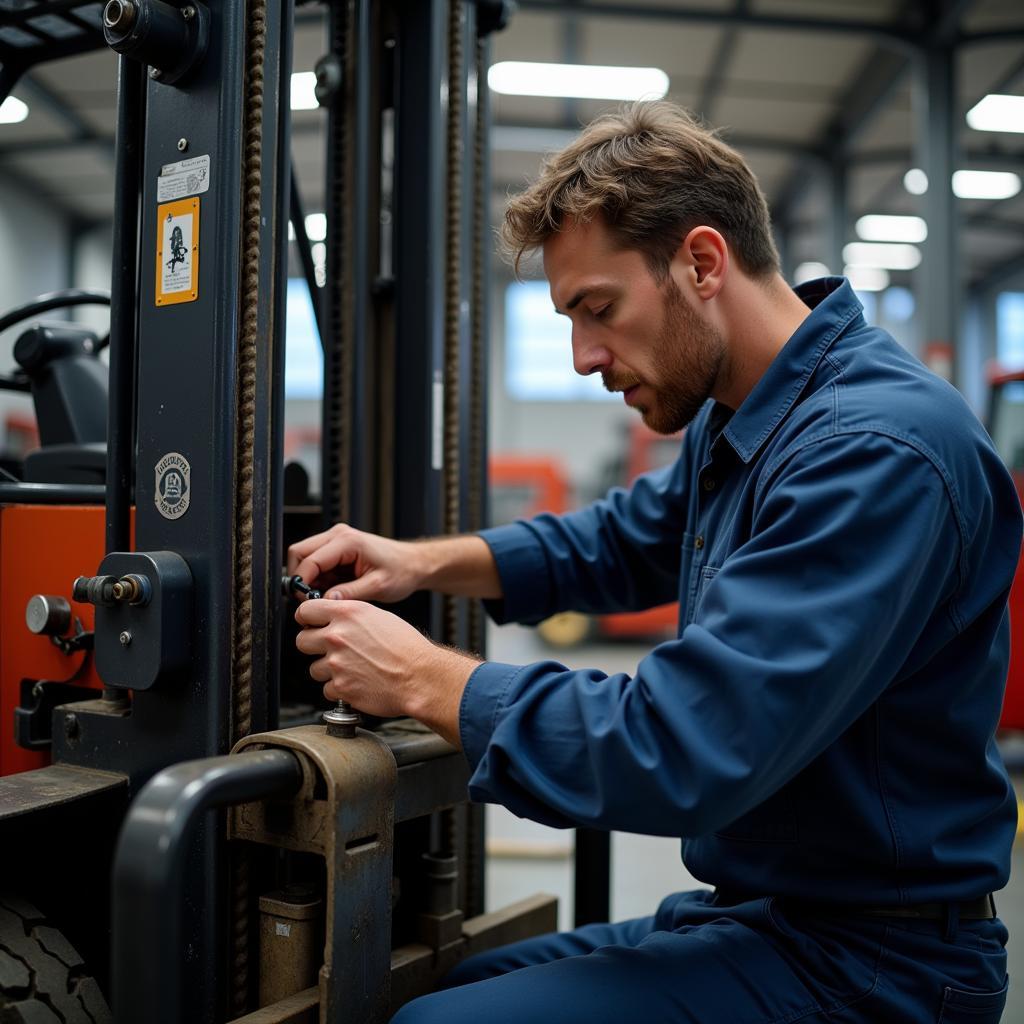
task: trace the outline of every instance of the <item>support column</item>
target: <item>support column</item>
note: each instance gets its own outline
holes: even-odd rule
[[[830,272],[834,275],[841,275],[845,264],[843,249],[847,241],[848,221],[848,169],[845,155],[838,150],[830,159],[826,169],[827,179],[829,217],[828,224],[827,261]]]
[[[960,271],[958,210],[951,186],[951,178],[957,164],[957,150],[959,109],[956,98],[956,54],[952,47],[942,44],[928,47],[919,55],[915,68],[914,101],[919,165],[927,174],[929,186],[924,196],[922,213],[928,226],[928,237],[923,246],[924,257],[916,275],[916,289],[923,314],[923,359],[932,369],[956,383],[958,379],[957,356],[962,310],[962,283]]]

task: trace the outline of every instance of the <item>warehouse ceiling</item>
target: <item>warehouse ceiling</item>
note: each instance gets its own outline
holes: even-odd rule
[[[921,162],[914,141],[920,139],[917,68],[923,43],[954,44],[960,167],[1024,172],[1024,134],[976,131],[967,126],[964,113],[988,93],[1024,94],[1024,6],[1017,0],[698,0],[643,0],[636,2],[522,0],[508,28],[494,38],[492,60],[657,67],[669,75],[669,98],[694,110],[746,155],[769,197],[791,267],[807,259],[829,262],[830,170],[837,162],[846,168],[849,241],[857,216],[918,213],[921,201],[903,187],[904,173]],[[116,59],[112,52],[98,51],[35,66],[13,90],[30,107],[30,116],[19,124],[0,124],[0,175],[63,210],[80,226],[108,220],[112,210]],[[504,197],[535,173],[543,151],[562,145],[582,124],[614,103],[493,94],[492,175],[496,215]],[[963,270],[969,285],[988,284],[1024,264],[1024,194],[1005,200],[958,200],[963,230]],[[307,211],[322,209],[322,111],[295,111],[294,159]],[[313,5],[303,7],[296,29],[294,71],[311,70],[326,47],[323,20]],[[0,9],[16,9],[28,0],[0,0]]]

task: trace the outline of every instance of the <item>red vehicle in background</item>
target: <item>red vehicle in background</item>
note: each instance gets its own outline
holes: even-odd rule
[[[991,381],[991,400],[989,422],[990,433],[1015,482],[1019,498],[1024,504],[1024,370],[994,375]],[[1010,667],[1000,725],[1005,729],[1024,730],[1024,551],[1021,557],[1010,595],[1011,653]]]
[[[553,458],[493,455],[489,466],[492,502],[492,522],[503,523],[519,518],[528,518],[541,512],[563,513],[570,508],[570,489],[565,471],[560,462]],[[574,612],[559,613],[539,625],[538,632],[553,647],[571,647],[590,639],[657,640],[675,635],[679,604],[672,603],[639,612],[619,613],[594,617]],[[641,474],[671,462],[678,456],[682,434],[667,436],[654,433],[638,421],[629,425],[620,452],[602,471],[597,489],[600,495],[615,486],[626,486]]]

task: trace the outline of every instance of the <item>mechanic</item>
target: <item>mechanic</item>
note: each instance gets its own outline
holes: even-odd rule
[[[592,122],[507,209],[503,238],[516,257],[540,249],[555,308],[572,321],[572,356],[579,374],[597,373],[658,432],[686,431],[677,461],[579,511],[486,530],[475,536],[400,543],[339,525],[290,549],[289,570],[329,588],[326,598],[299,607],[299,649],[318,658],[310,669],[328,696],[380,716],[412,715],[463,749],[473,770],[470,794],[542,823],[682,837],[685,867],[713,889],[670,895],[650,917],[530,940],[464,961],[440,990],[401,1009],[400,1022],[710,1022],[760,1024],[802,1021],[996,1022],[1006,999],[1006,936],[990,894],[1007,884],[1016,820],[1015,797],[993,740],[1009,662],[1007,596],[1020,551],[1022,515],[1012,482],[983,429],[959,394],[866,320],[848,282],[830,277],[791,290],[781,277],[763,193],[741,157],[671,103],[642,103]],[[680,601],[679,636],[652,649],[630,677],[543,663],[502,665],[434,645],[409,624],[366,601],[394,602],[421,588],[483,598],[495,620],[535,623],[563,609],[602,614]],[[345,566],[355,578],[339,585],[332,571]]]

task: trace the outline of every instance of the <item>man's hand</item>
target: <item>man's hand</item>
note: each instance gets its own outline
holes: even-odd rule
[[[398,616],[360,601],[323,599],[301,602],[295,614],[296,621],[304,627],[295,641],[300,652],[320,656],[309,669],[311,677],[324,684],[324,695],[331,700],[346,699],[357,709],[381,717],[409,715],[423,722],[456,746],[460,746],[458,716],[462,693],[479,660],[449,649],[438,647]]]
[[[422,587],[425,570],[418,545],[386,538],[357,530],[344,524],[337,524],[330,529],[292,545],[288,550],[287,571],[289,576],[298,575],[308,584],[318,583],[330,598],[340,597],[350,600],[372,600],[390,603],[400,601]],[[340,567],[349,567],[355,578],[348,582],[338,583],[336,571]]]

